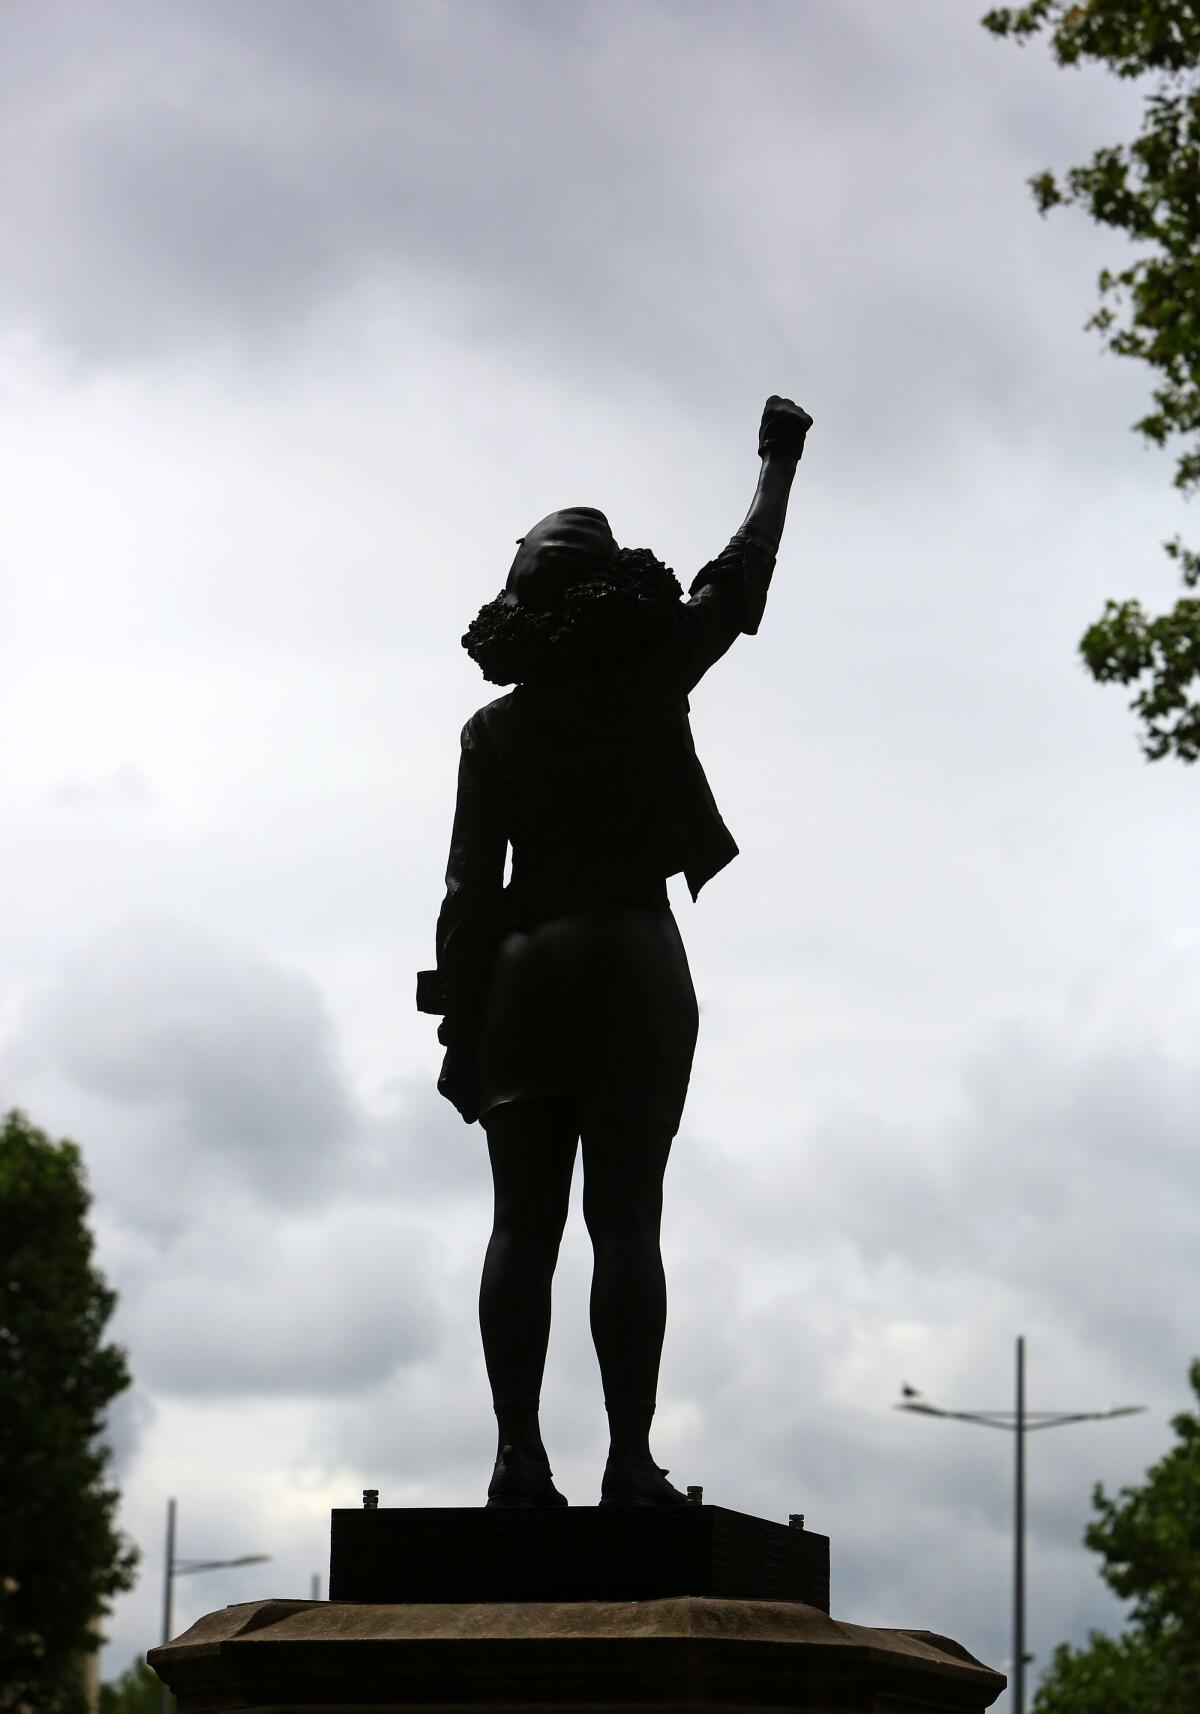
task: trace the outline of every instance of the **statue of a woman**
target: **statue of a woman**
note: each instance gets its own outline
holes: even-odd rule
[[[684,1105],[697,1029],[697,1001],[664,881],[682,871],[693,895],[736,854],[696,755],[688,719],[688,695],[739,634],[757,632],[785,519],[789,491],[812,419],[791,400],[771,396],[758,434],[762,473],[747,518],[724,551],[695,577],[686,602],[672,573],[645,549],[618,549],[603,513],[582,507],[551,513],[520,540],[504,591],[480,611],[462,642],[490,682],[517,687],[473,715],[464,728],[446,893],[436,928],[437,969],[418,978],[418,1007],[444,1016],[438,1037],[447,1049],[438,1087],[468,1122],[483,1122],[495,1186],[495,1217],[480,1292],[481,1331],[498,1426],[498,1455],[487,1498],[490,1506],[560,1505],[539,1430],[539,1396],[549,1333],[551,1290],[577,1147],[582,1144],[585,1219],[595,1252],[590,1314],[611,1432],[600,1504],[684,1504],[648,1448],[667,1307],[659,1238],[664,1170]]]

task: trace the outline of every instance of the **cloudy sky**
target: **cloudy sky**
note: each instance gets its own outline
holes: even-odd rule
[[[1010,1442],[891,1410],[903,1379],[950,1407],[1008,1403],[1014,1335],[1026,1333],[1034,1407],[1146,1403],[1147,1415],[1030,1442],[1030,1648],[1120,1622],[1080,1542],[1093,1481],[1130,1482],[1165,1448],[1196,1342],[1197,1095],[1196,773],[1143,762],[1123,699],[1076,666],[1075,640],[1109,594],[1166,597],[1172,579],[1157,543],[1181,525],[1167,461],[1130,435],[1145,385],[1080,331],[1110,247],[1073,214],[1039,222],[1023,181],[1131,129],[1137,92],[990,39],[954,0],[462,0],[39,2],[0,10],[4,263],[0,278],[3,545],[0,1068],[4,1101],[85,1148],[100,1250],[137,1383],[114,1420],[126,1528],[144,1549],[141,1582],[111,1615],[108,1672],[157,1639],[164,1501],[178,1495],[182,1554],[272,1553],[272,1564],[180,1583],[178,1626],[227,1601],[306,1592],[326,1566],[328,1511],[377,1486],[386,1505],[478,1504],[489,1472],[493,1431],[475,1325],[475,1280],[491,1212],[482,1136],[436,1097],[433,1023],[413,1011],[413,971],[430,961],[462,720],[489,695],[457,638],[502,581],[514,536],[555,505],[591,503],[686,576],[726,542],[754,487],[756,418],[768,391],[791,393],[816,417],[762,634],[741,643],[695,697],[696,739],[742,855],[693,905],[675,893],[704,1016],[692,1093],[667,1183],[671,1313],[655,1449],[713,1501],[778,1519],[797,1509],[832,1537],[834,1611],[850,1619],[947,1631],[993,1664],[1009,1654]],[[604,1451],[600,1387],[586,1330],[588,1251],[576,1213],[563,1256],[544,1409],[553,1466],[572,1501],[594,1503]]]

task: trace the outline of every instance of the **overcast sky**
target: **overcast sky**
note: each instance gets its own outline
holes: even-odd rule
[[[948,1632],[994,1665],[1009,1655],[1011,1442],[891,1410],[903,1379],[950,1407],[1009,1403],[1014,1335],[1027,1334],[1033,1407],[1146,1403],[1147,1415],[1030,1442],[1029,1645],[1038,1656],[1121,1618],[1081,1544],[1093,1481],[1130,1482],[1164,1449],[1196,1347],[1200,942],[1194,911],[1200,774],[1143,761],[1122,695],[1085,678],[1074,645],[1108,595],[1168,596],[1172,577],[1157,543],[1181,527],[1168,462],[1130,434],[1146,384],[1081,331],[1111,247],[1073,213],[1039,222],[1024,181],[1131,130],[1138,93],[989,38],[957,0],[507,0],[40,2],[0,9],[2,629],[2,1100],[84,1146],[100,1248],[137,1384],[115,1417],[125,1527],[144,1549],[140,1584],[112,1613],[107,1673],[157,1640],[164,1501],[178,1495],[183,1555],[273,1554],[272,1564],[180,1583],[178,1628],[225,1601],[306,1593],[327,1567],[328,1511],[377,1486],[384,1505],[479,1504],[494,1448],[474,1303],[491,1202],[482,1135],[437,1098],[434,1024],[413,1011],[414,971],[431,960],[462,720],[490,695],[457,639],[502,582],[517,534],[554,506],[600,505],[622,543],[651,546],[686,579],[740,523],[756,477],[755,425],[767,392],[791,393],[816,417],[762,634],[742,641],[693,698],[697,743],[742,855],[692,904],[674,892],[703,1013],[696,1072],[667,1182],[671,1307],[655,1450],[711,1501],[780,1519],[795,1510],[832,1537],[833,1611],[851,1620]],[[594,1504],[604,1455],[602,1397],[586,1327],[588,1252],[576,1210],[563,1255],[544,1408],[553,1468],[573,1502]]]

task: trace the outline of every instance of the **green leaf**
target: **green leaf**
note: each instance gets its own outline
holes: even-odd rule
[[[1074,204],[1137,247],[1133,261],[1098,275],[1100,306],[1086,322],[1111,354],[1145,363],[1151,372],[1153,406],[1134,423],[1135,431],[1155,448],[1175,448],[1174,487],[1187,496],[1200,489],[1200,7],[1195,0],[1035,0],[1029,5],[994,8],[980,20],[989,32],[1024,43],[1044,30],[1054,59],[1065,67],[1091,62],[1147,84],[1140,129],[1133,140],[1098,146],[1089,160],[1059,173],[1041,171],[1028,180],[1039,213]],[[1112,602],[1079,641],[1082,658],[1098,681],[1138,685],[1132,706],[1142,725],[1142,747],[1148,758],[1200,758],[1200,627],[1196,602],[1184,597],[1171,611],[1150,619],[1136,601]],[[1175,543],[1166,547],[1189,589],[1200,583],[1200,557]]]
[[[78,1148],[69,1141],[54,1142],[17,1111],[0,1121],[0,1228],[6,1239],[0,1258],[0,1618],[0,1714],[35,1708],[39,1714],[83,1714],[80,1661],[94,1645],[105,1605],[114,1594],[131,1587],[137,1554],[114,1529],[118,1494],[107,1482],[109,1456],[103,1437],[109,1404],[130,1384],[124,1354],[104,1336],[117,1299],[93,1264],[93,1241],[86,1221],[90,1202]]]

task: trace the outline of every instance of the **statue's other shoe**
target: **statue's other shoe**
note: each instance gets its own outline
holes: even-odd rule
[[[668,1471],[655,1465],[649,1457],[637,1459],[609,1455],[602,1481],[600,1506],[672,1506],[689,1504],[687,1497],[667,1481]]]
[[[554,1487],[548,1462],[532,1458],[505,1444],[497,1459],[488,1491],[487,1507],[502,1508],[566,1507],[569,1501]]]

